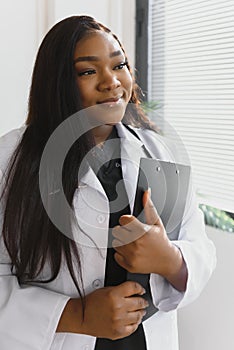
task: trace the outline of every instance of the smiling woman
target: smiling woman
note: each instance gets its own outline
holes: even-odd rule
[[[17,349],[78,350],[88,349],[93,350],[177,350],[176,308],[194,300],[203,289],[215,266],[215,253],[213,244],[206,236],[203,219],[190,188],[177,240],[170,241],[163,224],[150,198],[150,189],[146,190],[140,200],[144,210],[144,222],[133,215],[134,201],[141,157],[174,161],[173,152],[164,138],[155,133],[156,128],[143,113],[138,94],[139,90],[134,80],[124,49],[116,36],[107,28],[89,16],[72,16],[56,24],[45,37],[38,52],[32,78],[27,119],[23,128],[12,131],[0,139],[0,156],[1,198],[0,216],[1,229],[0,244],[0,346],[1,350]],[[69,125],[70,135],[82,135],[70,146],[62,168],[59,162],[64,145],[70,142],[65,125]],[[41,177],[41,164],[55,134],[59,137]],[[128,279],[129,273],[134,274],[141,283]],[[51,212],[63,226],[64,230],[52,218]],[[69,212],[63,204],[63,198],[67,199]],[[149,305],[154,306],[153,313],[147,311]],[[88,131],[85,127],[87,121],[91,122]]]
[[[99,118],[105,123],[104,127],[95,128],[95,137],[97,137],[99,142],[104,141],[109,135],[112,130],[111,124],[120,122],[124,116],[127,105],[132,95],[132,88],[133,80],[128,65],[127,59],[118,41],[114,38],[112,34],[101,31],[94,31],[83,38],[76,46],[74,57],[74,62],[77,74],[77,83],[83,108],[86,108],[97,105],[102,105],[102,109],[98,108],[99,114]],[[110,125],[107,129],[106,124]]]

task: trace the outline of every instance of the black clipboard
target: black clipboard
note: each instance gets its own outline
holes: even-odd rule
[[[141,222],[145,222],[142,199],[145,190],[151,187],[151,198],[162,220],[168,236],[170,240],[177,240],[184,213],[190,181],[191,166],[149,158],[141,158],[140,163],[135,200],[134,204],[133,215],[138,218]],[[141,284],[146,289],[146,293],[143,297],[149,302],[149,306],[146,310],[147,312],[143,319],[143,321],[152,316],[152,315],[159,310],[153,305],[149,282],[150,275],[146,274],[135,274],[127,272],[127,280],[135,281]]]

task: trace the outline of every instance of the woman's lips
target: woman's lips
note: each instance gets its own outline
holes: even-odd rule
[[[107,100],[98,101],[98,104],[104,104],[109,106],[114,105],[112,106],[116,105],[121,102],[122,96],[119,97],[106,99]]]

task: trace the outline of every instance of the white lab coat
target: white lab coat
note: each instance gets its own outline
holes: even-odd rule
[[[10,260],[1,238],[0,243],[0,350],[93,350],[96,338],[91,336],[68,333],[54,333],[64,307],[70,297],[77,297],[77,292],[64,263],[56,280],[47,284],[19,285],[16,278],[11,274],[10,266]],[[189,195],[179,237],[174,243],[180,248],[188,269],[188,280],[186,292],[182,293],[174,289],[165,279],[158,275],[151,274],[150,283],[154,304],[161,310],[143,322],[148,350],[178,350],[178,345],[176,309],[191,302],[199,295],[209,278],[215,266],[215,248],[205,233],[202,214],[195,203],[193,196]],[[108,200],[101,185],[91,168],[79,184],[74,197],[74,209],[82,230],[87,231],[98,246],[105,246],[108,233],[109,213]],[[141,156],[145,156],[142,142],[129,132],[120,122],[116,127],[121,140],[122,171],[132,210],[136,186],[139,160]],[[84,285],[87,294],[104,285],[104,278],[106,258],[106,248],[101,249],[101,254],[87,237],[80,232],[73,233],[81,245]],[[176,160],[163,138],[148,130],[135,129],[148,150],[153,157],[166,160]],[[5,169],[8,160],[20,139],[25,127],[13,131],[0,138],[0,167],[1,183],[3,183]],[[42,277],[48,277],[49,267],[45,267],[42,273]],[[2,210],[1,206],[0,227],[2,226]]]

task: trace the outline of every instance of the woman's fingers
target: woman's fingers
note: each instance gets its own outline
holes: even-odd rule
[[[125,298],[134,296],[135,295],[141,295],[145,294],[146,291],[145,290],[139,283],[131,281],[127,281],[119,285],[114,288],[111,289],[114,291],[112,292],[117,294],[117,296],[121,296]]]
[[[125,337],[130,335],[136,331],[139,325],[140,324],[130,324],[132,325],[127,325],[125,328],[126,335],[125,336]]]
[[[142,318],[145,316],[146,312],[145,310],[137,310],[139,311],[129,312],[126,319],[127,323],[127,325],[138,325],[142,322]]]
[[[147,225],[142,223],[136,218],[134,216],[126,215],[122,215],[119,221],[121,225],[115,226],[112,230],[112,235],[120,242],[115,242],[117,246],[125,245],[135,241],[140,238],[147,232],[151,229],[151,225]]]
[[[126,310],[127,308],[128,312],[132,312],[139,311],[139,310],[144,311],[149,305],[148,300],[147,302],[144,298],[138,297],[131,297],[126,300]]]

